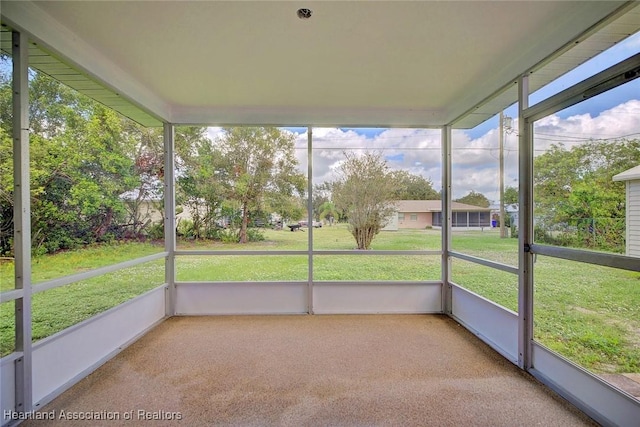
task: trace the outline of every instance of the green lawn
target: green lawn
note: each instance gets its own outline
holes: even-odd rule
[[[539,256],[535,264],[535,336],[537,340],[594,372],[640,372],[640,274]],[[35,294],[33,302],[33,330],[34,340],[43,338],[116,305],[163,283],[163,261],[159,260],[89,280]],[[222,256],[181,256],[177,258],[177,275],[179,281],[262,281],[307,280],[307,255]],[[387,255],[316,255],[313,260],[315,280],[440,280],[440,257],[436,255],[391,256]],[[129,243],[90,248],[34,259],[33,278],[35,283],[163,251],[161,246],[139,243]],[[515,275],[454,258],[452,263],[454,282],[517,312],[517,279]],[[454,250],[510,265],[517,266],[517,239],[500,239],[495,230],[481,232],[455,232],[452,239]],[[265,230],[266,240],[245,245],[202,242],[180,242],[177,249],[236,250],[308,250],[308,232]],[[394,232],[381,232],[374,241],[373,250],[439,250],[441,246],[439,230],[405,230]],[[315,249],[353,250],[353,242],[345,227],[341,225],[313,230]],[[3,356],[13,351],[13,302],[0,305],[0,341]],[[4,291],[13,287],[12,263],[0,264],[0,286]]]
[[[184,241],[178,243],[178,249],[237,250],[308,250],[308,232],[306,228],[301,231],[292,232],[286,227],[284,230],[262,229],[266,237],[266,241],[249,243],[244,245],[238,244]],[[398,231],[383,231],[376,236],[372,245],[372,250],[441,250],[441,236],[439,230],[400,230]],[[345,224],[313,228],[314,249],[321,250],[352,250],[356,246],[353,238],[349,233]]]

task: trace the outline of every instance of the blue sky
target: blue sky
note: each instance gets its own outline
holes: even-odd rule
[[[549,97],[614,65],[619,62],[640,52],[640,33],[637,33],[565,74],[529,96],[531,106]],[[598,97],[597,103],[582,103],[558,113],[558,117],[565,118],[577,114],[589,114],[596,117],[601,112],[609,109],[626,101],[629,98],[619,91],[611,91]],[[473,138],[478,138],[491,129],[496,128],[499,122],[497,116],[467,132]],[[506,116],[517,117],[517,106],[513,105],[505,110]]]
[[[593,58],[532,94],[530,98],[530,104],[532,105],[557,93],[611,66],[640,52],[640,33],[637,33]],[[571,115],[588,113],[593,116],[597,116],[601,112],[627,101],[629,97],[619,91],[611,91],[598,97],[598,103],[583,103],[559,113],[559,117],[566,118]],[[475,128],[467,131],[468,135],[475,140],[498,126],[498,117],[493,117]],[[363,136],[371,138],[380,134],[384,129],[368,128],[353,128],[352,130]],[[517,117],[517,106],[514,105],[505,109],[505,114],[512,117]],[[303,132],[307,129],[291,128],[298,132]],[[638,87],[634,85],[633,89]]]
[[[441,136],[439,130],[429,129],[321,128],[314,128],[314,156],[313,160],[314,184],[333,179],[333,171],[343,158],[342,150],[362,151],[367,150],[381,150],[392,169],[401,169],[429,178],[438,191],[441,187]],[[569,147],[591,139],[615,138],[625,136],[640,137],[640,78],[632,82],[595,97],[536,122],[535,146],[536,154],[544,152],[551,144],[560,142]],[[459,198],[473,191],[481,192],[496,204],[499,200],[499,179],[498,175],[499,141],[498,117],[495,116],[473,129],[453,132],[453,198]],[[531,105],[559,92],[615,64],[640,52],[640,33],[629,38],[563,76],[531,95]],[[505,186],[518,186],[518,140],[516,132],[505,135]],[[298,143],[301,164],[306,168],[306,128],[289,128],[299,134]],[[516,106],[511,106],[504,112],[511,117],[517,117]]]

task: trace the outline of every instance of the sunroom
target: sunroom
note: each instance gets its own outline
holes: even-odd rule
[[[2,112],[3,150],[7,146],[12,186],[0,194],[11,209],[0,223],[11,223],[11,252],[0,263],[2,326],[1,392],[2,426],[28,422],[60,409],[86,390],[74,392],[91,374],[134,352],[162,348],[162,341],[150,341],[154,333],[179,339],[178,348],[166,358],[183,358],[184,376],[160,367],[153,376],[172,378],[176,388],[198,386],[189,375],[202,376],[200,356],[192,350],[210,339],[229,343],[227,356],[242,363],[249,374],[265,360],[309,370],[304,383],[346,390],[339,400],[305,402],[325,408],[328,415],[303,405],[251,412],[251,385],[227,401],[245,403],[238,417],[198,419],[188,418],[215,405],[212,400],[115,408],[94,403],[69,416],[119,417],[120,422],[151,419],[198,424],[243,425],[329,425],[508,424],[492,409],[478,418],[489,403],[472,404],[455,391],[470,387],[473,395],[496,400],[489,387],[457,386],[454,368],[471,362],[456,359],[463,344],[438,346],[424,337],[446,322],[450,334],[461,333],[534,383],[561,397],[571,410],[601,425],[636,425],[640,410],[640,260],[624,254],[624,201],[607,197],[622,189],[611,177],[636,165],[640,125],[640,3],[631,1],[406,2],[194,1],[76,2],[58,1],[3,1],[0,6],[3,81],[13,85]],[[376,151],[392,170],[421,176],[441,201],[440,229],[380,231],[369,250],[354,249],[346,224],[337,222],[315,228],[254,231],[267,239],[259,244],[212,244],[187,237],[195,222],[178,218],[186,199],[176,189],[192,170],[185,153],[197,151],[189,132],[201,128],[199,141],[224,143],[230,129],[276,129],[287,136],[298,174],[304,178],[302,214],[287,220],[321,221],[318,202],[332,199],[323,186],[346,156]],[[77,136],[81,140],[92,131],[102,141],[97,122],[120,116],[158,136],[156,186],[146,203],[158,202],[162,226],[154,244],[134,252],[127,246],[111,260],[100,254],[92,266],[68,252],[70,269],[55,268],[36,249],[50,229],[34,227],[33,209],[40,200],[32,182],[47,170],[35,160],[53,151],[66,164],[74,163],[79,145],[55,144],[54,131],[72,128],[72,123],[38,117],[42,103],[30,87],[38,75],[60,84],[110,111]],[[500,229],[454,230],[451,204],[477,191],[504,207],[506,190],[517,192],[518,222],[507,237]],[[398,372],[399,380],[356,409],[345,386],[351,373],[368,379],[366,369]],[[514,423],[561,422],[564,418],[530,418],[545,415],[524,387],[514,391],[498,383],[497,388],[522,402],[509,416]],[[425,395],[426,383],[407,383],[429,353],[450,362],[451,382],[444,378]],[[466,420],[446,409],[407,416],[399,402],[414,399],[417,408],[428,400],[453,404],[476,415]],[[89,170],[111,151],[103,140],[91,162],[77,163]],[[87,182],[73,190],[93,200],[101,188]],[[210,385],[224,377],[211,358],[206,360]],[[375,351],[392,354],[389,365],[372,365]],[[291,346],[304,342],[305,352],[270,348],[268,344]],[[144,377],[134,375],[129,390],[145,390]],[[319,378],[314,366],[335,370],[334,376]],[[121,295],[103,306],[95,302],[108,293]],[[39,329],[59,318],[64,328]],[[265,394],[278,399],[277,386]],[[211,174],[225,166],[211,163]]]

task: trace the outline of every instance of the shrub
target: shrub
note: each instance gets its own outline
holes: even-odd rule
[[[162,221],[154,223],[147,229],[147,235],[150,239],[155,240],[160,240],[164,238],[164,225]]]
[[[194,230],[194,225],[193,221],[189,220],[184,220],[180,219],[178,223],[176,229],[177,236],[187,239],[194,239],[197,234],[195,228]]]
[[[247,228],[247,238],[249,242],[264,241],[265,237],[263,233],[260,229],[253,228],[249,228],[248,230]]]
[[[237,243],[239,240],[239,229],[229,228],[225,229],[219,232],[220,240],[225,243]]]

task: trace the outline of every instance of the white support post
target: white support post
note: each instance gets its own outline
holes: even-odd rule
[[[503,111],[500,111],[499,118],[500,121],[499,126],[499,187],[500,202],[499,213],[500,217],[499,220],[500,238],[506,238],[507,236],[505,225],[505,217],[504,194],[504,130],[505,117]]]
[[[442,309],[445,314],[452,314],[452,291],[450,282],[451,280],[451,263],[449,253],[451,249],[451,171],[452,163],[451,156],[452,134],[452,129],[451,125],[445,125],[442,130],[442,175],[441,220],[442,255],[441,266],[441,279],[443,284],[442,293]]]
[[[22,297],[15,300],[15,351],[22,354],[16,361],[16,412],[24,413],[32,410],[32,314],[31,309],[32,283],[31,272],[30,175],[29,130],[28,55],[28,41],[26,35],[13,31],[12,36],[13,75],[13,146],[14,168],[14,244],[15,266],[15,288],[23,290]]]
[[[308,273],[308,313],[313,315],[313,239],[313,183],[312,176],[313,170],[312,135],[312,127],[309,126],[307,130],[308,138],[307,144],[308,180],[308,201],[307,205],[308,211]]]
[[[519,215],[518,229],[519,251],[519,276],[518,309],[519,322],[518,333],[518,365],[527,371],[531,366],[531,360],[533,332],[533,256],[531,249],[534,234],[533,219],[533,123],[524,117],[523,113],[528,107],[529,92],[528,75],[524,75],[518,80],[519,100]]]
[[[165,282],[167,286],[166,297],[166,306],[165,315],[170,316],[175,315],[176,299],[175,271],[176,231],[175,198],[175,174],[174,135],[175,133],[173,124],[165,123],[163,136],[164,142],[164,225],[165,250],[167,253],[165,260]]]

